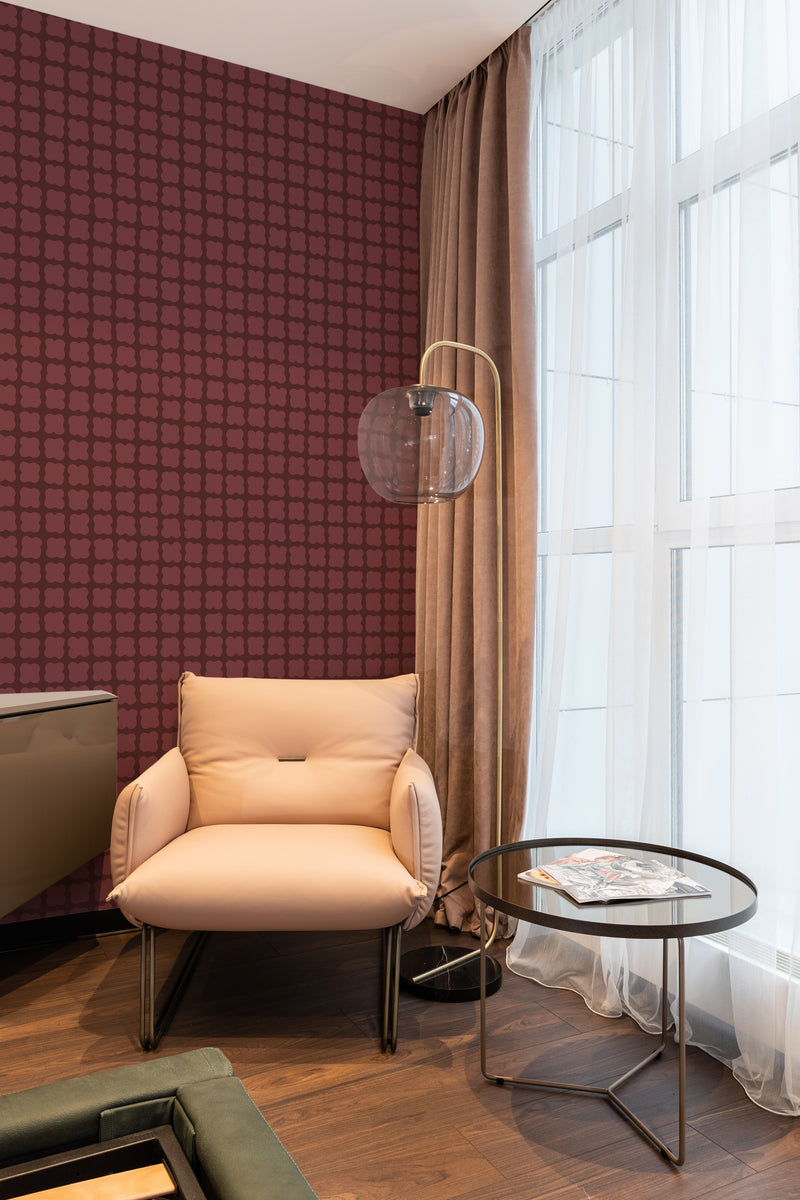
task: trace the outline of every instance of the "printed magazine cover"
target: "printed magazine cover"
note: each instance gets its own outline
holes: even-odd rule
[[[579,903],[605,903],[635,900],[656,900],[711,895],[707,889],[676,869],[654,860],[640,860],[612,853],[602,848],[587,848],[555,861],[520,873],[519,878],[525,881],[563,890]]]

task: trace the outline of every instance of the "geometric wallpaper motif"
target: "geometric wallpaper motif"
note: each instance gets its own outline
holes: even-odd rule
[[[107,689],[119,698],[119,778],[122,785],[175,742],[177,678],[184,669],[212,675],[379,676],[414,669],[415,510],[379,501],[362,477],[356,450],[357,419],[369,396],[417,376],[419,356],[418,187],[424,117],[0,2],[0,691]],[[100,907],[107,877],[101,861],[18,911],[12,919]]]

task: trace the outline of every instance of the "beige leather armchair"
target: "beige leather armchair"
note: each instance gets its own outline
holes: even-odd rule
[[[431,772],[416,752],[418,678],[414,674],[379,680],[312,680],[200,677],[186,672],[179,682],[178,744],[122,791],[116,803],[111,840],[112,900],[142,932],[140,1039],[145,1050],[157,1045],[163,1026],[155,1015],[154,944],[155,928],[201,931],[383,930],[380,1027],[382,1048],[393,1051],[396,1043],[401,930],[413,928],[427,914],[435,894],[441,865],[442,819]]]

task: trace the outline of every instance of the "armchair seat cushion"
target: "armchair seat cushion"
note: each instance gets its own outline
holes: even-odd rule
[[[323,930],[386,928],[405,921],[418,909],[430,906],[426,888],[411,876],[395,854],[390,833],[383,829],[358,825],[292,824],[219,824],[192,828],[153,854],[117,885],[110,897],[132,920],[166,928],[216,931]]]

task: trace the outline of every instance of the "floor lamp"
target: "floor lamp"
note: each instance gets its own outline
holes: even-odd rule
[[[432,343],[421,357],[419,384],[391,389],[373,398],[362,412],[358,429],[358,450],[362,468],[369,483],[381,497],[399,504],[431,504],[455,500],[471,485],[481,464],[484,442],[484,425],[478,409],[467,397],[448,389],[426,383],[426,370],[431,354],[440,347],[469,352],[483,359],[491,370],[494,386],[496,472],[496,580],[497,726],[495,802],[497,845],[502,841],[503,729],[503,550],[501,396],[499,372],[487,353],[466,343],[444,340]],[[478,1000],[480,993],[480,951],[465,952],[446,946],[425,946],[402,955],[399,981],[408,990],[436,1001]],[[487,958],[487,995],[499,989],[502,978],[500,965],[492,958]],[[495,912],[488,947],[497,935],[498,917]]]

